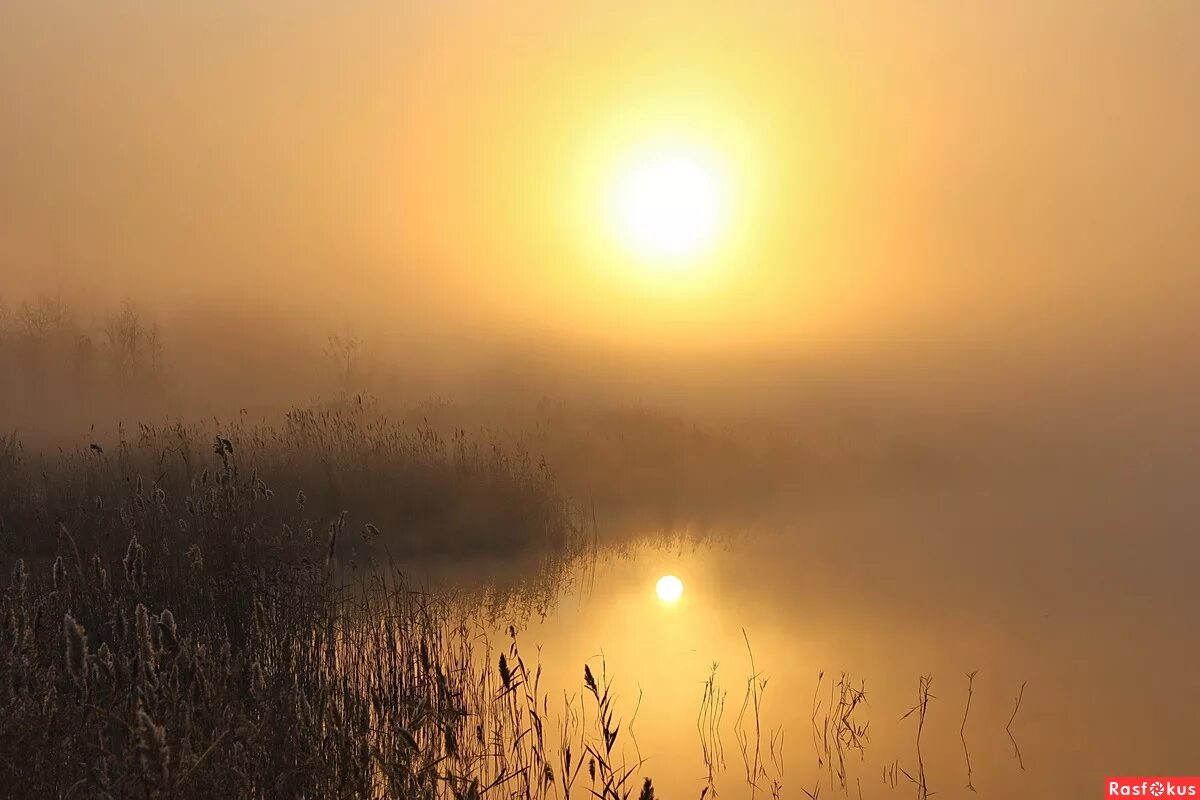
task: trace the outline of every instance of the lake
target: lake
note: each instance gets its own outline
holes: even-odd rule
[[[970,796],[1046,798],[1098,796],[1106,775],[1194,774],[1200,709],[1200,652],[1193,578],[1197,552],[1194,498],[1118,467],[1024,479],[966,481],[952,487],[879,493],[857,502],[784,506],[746,531],[649,529],[578,564],[547,616],[521,622],[518,641],[527,661],[538,647],[552,712],[565,695],[579,702],[584,664],[613,683],[624,758],[653,780],[660,797],[699,797],[706,787],[724,797],[806,797]],[[655,594],[656,581],[665,574],[679,576],[685,589],[678,603],[666,603]],[[929,680],[922,724],[920,705],[924,677]],[[759,676],[744,711],[751,675]]]

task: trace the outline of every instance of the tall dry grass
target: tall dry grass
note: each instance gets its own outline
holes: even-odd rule
[[[527,665],[513,637],[503,654],[493,654],[453,596],[419,592],[406,584],[395,566],[416,553],[525,549],[563,560],[577,547],[578,529],[546,470],[497,448],[393,426],[351,408],[293,412],[281,430],[253,425],[140,427],[135,435],[50,457],[28,454],[13,437],[0,442],[0,559],[5,570],[0,612],[0,793],[20,797],[373,797],[433,798],[597,796],[611,800],[637,796],[636,764],[625,764],[616,745],[618,724],[607,687],[586,672],[587,693],[553,710],[540,684],[540,667]],[[359,501],[374,501],[371,520],[350,511]],[[653,784],[641,782],[640,797],[653,798]]]

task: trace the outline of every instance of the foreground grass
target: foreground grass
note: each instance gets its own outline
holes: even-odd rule
[[[654,790],[618,757],[618,723],[604,679],[585,671],[583,703],[554,709],[540,689],[540,668],[527,668],[513,638],[503,653],[493,653],[453,600],[410,590],[393,567],[396,560],[428,552],[535,550],[555,564],[577,553],[580,533],[545,469],[495,448],[399,428],[343,410],[293,412],[280,430],[237,424],[218,431],[180,426],[140,429],[136,438],[47,457],[28,456],[11,438],[0,447],[0,558],[9,577],[0,600],[0,790],[16,797],[552,797],[650,798]],[[368,505],[379,522],[353,516],[356,501]]]

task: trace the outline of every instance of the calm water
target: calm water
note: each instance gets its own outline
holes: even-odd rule
[[[921,796],[902,771],[916,778],[923,764],[928,791],[942,797],[978,796],[1048,798],[1097,796],[1106,774],[1193,774],[1200,763],[1200,639],[1192,574],[1197,560],[1195,501],[1183,493],[1115,471],[1110,475],[970,486],[881,497],[832,510],[782,515],[768,530],[717,537],[707,545],[644,545],[602,556],[583,581],[566,589],[548,618],[528,622],[518,638],[526,654],[539,645],[550,697],[579,693],[584,662],[612,678],[625,724],[624,753],[632,762],[640,756],[663,798],[698,797],[708,778],[697,717],[714,662],[717,687],[727,693],[715,746],[725,765],[713,774],[721,797],[749,797],[746,760],[754,761],[754,714],[738,717],[752,672],[747,640],[764,687],[761,700],[762,796],[777,779],[785,797],[804,797],[803,789],[828,797]],[[870,727],[864,751],[846,750],[846,786],[824,761],[823,728],[832,686],[843,672],[867,694],[852,720]],[[919,680],[933,677],[918,759],[916,718],[901,719],[918,701]],[[655,581],[665,573],[680,576],[686,589],[678,604],[665,604],[654,593]],[[973,699],[961,738],[970,671],[975,672]],[[1020,710],[1006,733],[1021,684],[1026,686]]]

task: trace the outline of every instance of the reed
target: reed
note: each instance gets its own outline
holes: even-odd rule
[[[512,628],[508,648],[496,659],[465,608],[479,606],[471,596],[415,591],[394,566],[395,555],[449,548],[531,549],[554,564],[573,556],[578,528],[545,472],[510,456],[461,442],[449,446],[430,433],[410,435],[350,414],[295,412],[286,431],[234,425],[200,444],[201,428],[140,426],[137,437],[44,460],[13,448],[0,466],[11,479],[0,499],[5,526],[0,553],[8,577],[0,603],[0,785],[20,796],[113,798],[264,797],[458,798],[598,796],[604,800],[653,799],[654,784],[623,756],[624,734],[610,680],[585,668],[583,693],[565,701],[565,715],[555,718],[541,685],[541,666],[526,664]],[[388,525],[376,502],[371,521],[350,522],[354,498],[386,497],[410,516],[408,525]],[[375,471],[403,474],[404,491],[383,491]],[[465,501],[473,512],[440,527]]]
[[[294,410],[281,428],[249,423],[148,426],[47,457],[27,452],[13,437],[0,441],[0,602],[0,794],[56,798],[328,797],[437,799],[489,798],[653,800],[657,793],[632,733],[641,697],[626,723],[604,660],[584,665],[578,691],[550,701],[538,661],[525,659],[514,627],[501,647],[486,631],[496,605],[545,611],[573,564],[596,555],[598,524],[586,530],[545,465],[485,441],[390,423],[356,402],[345,407]],[[849,794],[851,756],[863,757],[869,741],[865,683],[846,674],[826,683],[821,672],[813,697],[812,728],[818,766],[828,771],[830,790]],[[767,681],[744,632],[751,669],[734,726],[748,792],[783,796],[785,732],[763,720]],[[495,591],[419,591],[398,566],[425,555],[480,554],[531,559],[528,579]],[[700,797],[714,797],[726,764],[722,736],[727,695],[714,664],[704,685],[696,724],[706,771]],[[929,678],[921,678],[918,706],[916,785],[927,795],[920,741],[931,696]],[[895,761],[883,776],[894,789],[901,769]],[[1023,685],[1007,727],[1009,736],[1023,697]],[[799,792],[817,798],[821,783]]]

